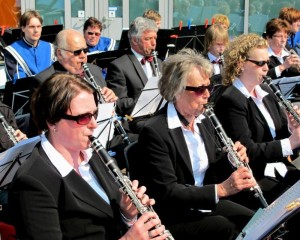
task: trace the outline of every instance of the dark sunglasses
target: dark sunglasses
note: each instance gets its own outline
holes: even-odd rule
[[[98,110],[93,113],[94,114],[90,113],[80,114],[81,115],[74,116],[66,114],[64,114],[60,117],[63,119],[71,120],[75,121],[80,125],[85,125],[89,123],[91,120],[93,116],[96,120],[98,115]]]
[[[88,35],[92,35],[99,36],[101,35],[101,33],[95,32],[88,32],[87,31]]]
[[[268,65],[270,62],[270,60],[264,61],[257,61],[249,59],[246,59],[246,60],[251,62],[260,67],[264,66],[266,63]]]
[[[89,50],[88,46],[87,48],[84,48],[73,51],[62,48],[61,49],[65,51],[73,53],[74,56],[76,56],[80,55],[82,51],[85,53],[87,53]]]
[[[196,87],[188,86],[185,87],[185,90],[189,91],[193,91],[194,92],[198,95],[200,95],[204,93],[206,89],[207,89],[210,93],[213,87],[213,86],[211,83],[210,85],[204,86],[200,86]]]

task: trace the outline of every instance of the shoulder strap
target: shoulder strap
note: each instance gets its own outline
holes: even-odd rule
[[[9,46],[5,47],[5,48],[15,59],[20,65],[23,69],[27,76],[33,76],[33,75],[28,66],[25,62],[24,60],[13,47]]]

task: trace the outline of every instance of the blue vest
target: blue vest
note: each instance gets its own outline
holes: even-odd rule
[[[101,36],[99,41],[98,44],[92,47],[93,46],[89,46],[89,52],[100,51],[100,52],[105,51],[107,51],[114,50],[115,46],[115,40],[111,39],[112,38],[103,37]]]
[[[26,43],[23,39],[15,42],[11,45],[19,54],[24,60],[25,62],[28,66],[32,74],[34,75],[39,73],[47,68],[52,65],[54,58],[52,52],[51,43],[40,40],[39,41],[37,47],[33,47],[33,46]],[[13,78],[14,82],[18,79],[21,78],[27,77],[22,67],[18,64],[17,65],[17,72],[15,73]]]

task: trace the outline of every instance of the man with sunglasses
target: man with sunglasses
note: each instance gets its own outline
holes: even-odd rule
[[[209,77],[212,73],[212,64],[201,55],[190,49],[183,49],[178,53],[169,57],[162,65],[162,75],[159,82],[159,89],[161,94],[168,102],[157,114],[149,119],[141,130],[137,144],[135,156],[129,160],[130,172],[131,176],[146,186],[149,194],[155,196],[156,204],[155,209],[176,240],[206,240],[210,239],[227,240],[235,238],[252,216],[253,212],[242,206],[224,199],[242,190],[247,189],[255,185],[252,175],[247,168],[242,167],[233,172],[226,155],[222,153],[221,146],[210,120],[205,115],[205,106],[208,102],[211,88]],[[233,145],[240,157],[241,161],[247,161],[246,148],[237,142]]]
[[[102,36],[101,37],[102,31],[102,23],[97,19],[93,17],[89,17],[85,22],[83,28],[83,34],[89,49],[89,52],[96,52],[94,51],[100,52],[114,50],[115,48],[116,41],[114,39]]]
[[[102,93],[104,98],[106,102],[115,102],[117,99],[117,97],[112,90],[106,87],[106,82],[102,77],[102,73],[101,68],[95,65],[87,63],[87,58],[88,48],[86,44],[85,40],[81,33],[75,30],[71,29],[66,29],[59,32],[56,37],[56,50],[55,52],[57,59],[51,66],[34,77],[40,85],[45,80],[55,73],[60,72],[66,72],[85,77],[84,71],[82,65],[86,63],[88,67],[97,84],[102,88]]]

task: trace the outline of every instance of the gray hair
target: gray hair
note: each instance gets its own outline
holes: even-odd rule
[[[130,27],[128,33],[129,42],[131,43],[132,38],[135,37],[137,40],[138,41],[142,35],[146,30],[158,32],[158,28],[154,20],[142,17],[137,17],[130,25]]]
[[[171,56],[163,63],[162,68],[162,76],[158,84],[159,89],[162,96],[165,100],[172,102],[176,102],[176,96],[182,92],[185,88],[190,70],[194,67],[200,68],[202,73],[210,77],[212,74],[212,64],[200,54],[195,51],[191,49],[185,48],[180,51],[176,54]]]

